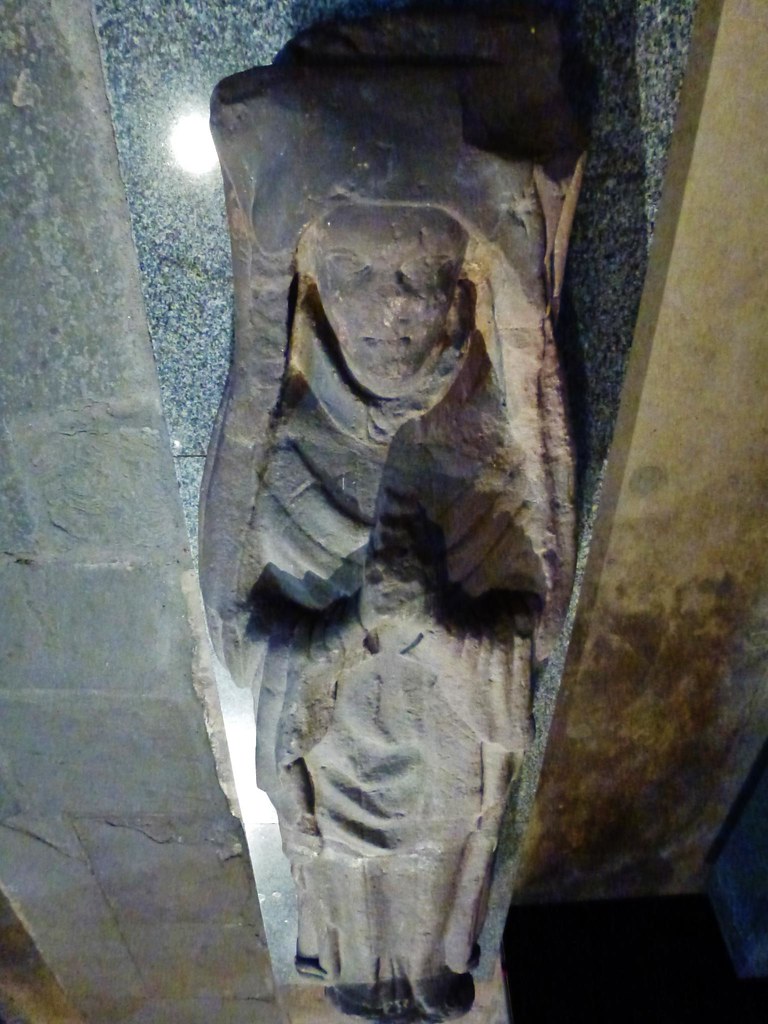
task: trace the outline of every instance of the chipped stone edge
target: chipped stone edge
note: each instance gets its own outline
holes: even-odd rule
[[[216,680],[211,642],[208,633],[203,608],[202,597],[196,572],[191,568],[181,570],[180,585],[185,604],[192,643],[192,659],[191,670],[193,687],[203,710],[206,729],[213,754],[219,784],[227,799],[232,814],[242,823],[243,818],[237,794],[222,710]]]

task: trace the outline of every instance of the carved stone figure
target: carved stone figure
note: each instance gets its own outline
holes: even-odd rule
[[[531,672],[545,658],[570,590],[573,561],[572,460],[552,331],[577,185],[578,138],[560,88],[558,39],[552,22],[526,14],[510,19],[394,17],[299,37],[279,64],[224,81],[214,97],[213,124],[225,174],[236,278],[236,352],[208,468],[202,523],[201,571],[213,639],[234,676],[257,689],[257,776],[276,806],[300,901],[296,968],[326,980],[336,1004],[349,1012],[386,1020],[441,1020],[464,1013],[473,1002],[471,974],[505,799],[529,740]]]

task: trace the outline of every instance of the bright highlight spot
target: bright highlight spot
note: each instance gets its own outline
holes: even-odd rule
[[[201,175],[213,170],[218,165],[218,158],[210,132],[207,116],[201,114],[191,114],[181,117],[172,130],[170,137],[170,146],[177,163],[186,171],[192,174]]]

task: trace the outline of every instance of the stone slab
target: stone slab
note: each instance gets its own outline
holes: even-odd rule
[[[4,894],[0,890],[0,949],[2,953],[0,960],[0,1018],[9,1024],[30,1024],[35,1021],[41,1024],[84,1024],[83,1018],[67,1000],[60,986],[40,955]]]
[[[197,870],[197,922],[187,921],[188,933],[167,935],[178,959],[192,945],[195,968],[208,984],[237,953],[229,922],[248,934],[244,949],[260,949],[258,905],[247,882],[242,835],[222,792],[205,724],[217,735],[216,710],[203,705],[207,676],[199,601],[189,583],[192,571],[139,285],[139,277],[90,7],[86,0],[12,0],[4,5],[0,41],[0,123],[7,157],[0,168],[0,275],[9,285],[0,296],[0,570],[4,606],[0,623],[0,883],[41,955],[89,1024],[115,1024],[156,1003],[125,940],[123,915],[140,927],[142,913],[190,919],[195,912],[191,874]],[[243,1018],[216,993],[206,1007],[210,1024]],[[250,962],[266,999],[271,992],[268,968],[257,957]],[[160,1020],[188,1018],[167,999]],[[83,843],[68,816],[76,813]],[[169,863],[171,852],[178,855],[177,873]],[[202,308],[204,321],[216,302]]]
[[[48,690],[157,696],[169,696],[178,692],[178,677],[189,670],[192,644],[186,620],[186,609],[176,574],[160,573],[156,566],[74,565],[68,562],[36,562],[28,558],[21,562],[9,560],[0,566],[0,688],[4,691]],[[139,637],[145,658],[141,661],[131,655]]]
[[[699,890],[704,881],[708,851],[768,732],[766,613],[768,607],[765,502],[768,491],[768,410],[763,389],[768,370],[764,341],[766,252],[758,226],[768,223],[765,187],[768,165],[762,140],[768,128],[760,84],[767,59],[764,9],[755,3],[705,1],[701,5],[631,362],[574,629],[518,880],[519,899],[610,897]]]
[[[213,778],[213,758],[200,711],[192,699],[177,701],[140,696],[122,697],[101,694],[40,691],[24,694],[12,694],[0,691],[0,748],[10,764],[19,800],[25,811],[39,814],[118,815],[167,814],[173,816],[217,815],[226,807],[224,796]]]
[[[0,551],[5,552],[32,550],[37,526],[37,520],[32,508],[24,478],[23,467],[14,453],[12,441],[4,421],[0,420],[0,478],[4,482],[0,492]]]
[[[147,1004],[137,1013],[123,1019],[122,1024],[209,1024],[213,1019],[219,1024],[286,1024],[286,1020],[278,1005],[273,1000],[249,999],[212,999],[204,999],[153,1001]]]
[[[88,1014],[88,1019],[108,1021],[112,1010],[126,1005],[139,1006],[145,997],[144,986],[125,944],[110,907],[102,893],[71,827],[61,821],[55,825],[53,833],[33,820],[16,820],[11,824],[0,825],[0,877],[11,904],[23,910],[24,920],[34,924],[34,941],[44,960],[51,965],[73,1003]]]
[[[21,812],[21,804],[18,798],[18,788],[11,776],[11,770],[6,758],[0,753],[0,822]]]

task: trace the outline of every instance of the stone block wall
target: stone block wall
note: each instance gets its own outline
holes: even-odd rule
[[[0,38],[0,124],[5,150],[0,172],[0,479],[0,889],[75,1008],[92,1024],[278,1020],[260,914],[242,831],[218,779],[227,773],[200,609],[142,301],[137,266],[91,15],[87,0],[13,0],[5,6]],[[221,755],[218,773],[211,742]]]

